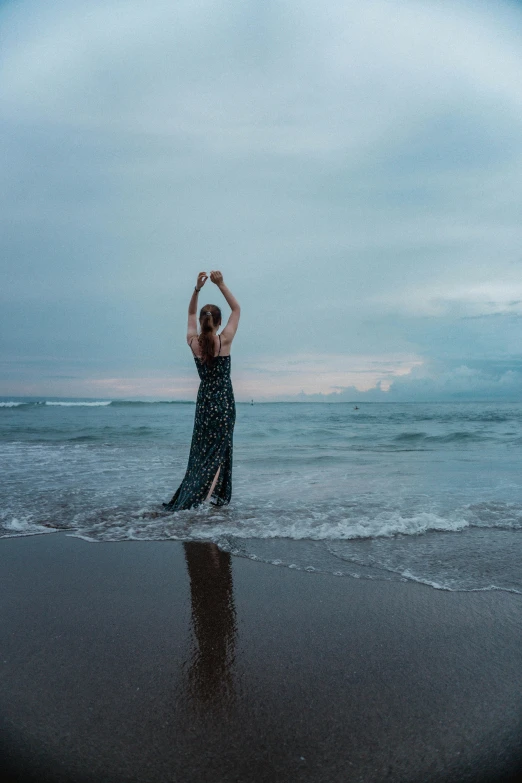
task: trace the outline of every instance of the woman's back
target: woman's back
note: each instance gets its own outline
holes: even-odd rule
[[[226,338],[221,335],[216,334],[214,337],[214,357],[221,356],[229,356],[231,349],[231,342],[226,340]],[[198,358],[202,357],[201,347],[198,339],[195,337],[188,343],[194,355]]]
[[[212,361],[204,361],[193,350],[197,370],[201,380],[207,382],[206,385],[210,384],[211,390],[217,394],[226,386],[230,386],[231,392],[230,371],[231,360],[230,353],[224,356],[221,352],[221,335],[217,336],[219,347]],[[198,400],[203,392],[201,386],[198,395]],[[205,394],[208,394],[209,389],[205,389]],[[192,341],[191,340],[190,346],[192,349]]]

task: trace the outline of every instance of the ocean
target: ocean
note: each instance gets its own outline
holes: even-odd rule
[[[162,507],[182,481],[188,457],[195,407],[190,403],[0,398],[0,454],[2,470],[0,493],[0,537],[52,534],[62,531],[90,542],[157,540],[212,540],[229,553],[285,567],[362,579],[415,581],[444,590],[502,590],[522,593],[522,403],[375,404],[307,403],[237,404],[232,502],[229,506],[168,513]]]

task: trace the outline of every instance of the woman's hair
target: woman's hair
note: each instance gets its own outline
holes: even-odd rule
[[[201,349],[201,360],[208,365],[212,365],[214,358],[214,341],[212,331],[213,327],[218,327],[221,322],[221,309],[215,305],[210,304],[201,308],[199,319],[201,327],[201,332],[198,337],[198,341]]]

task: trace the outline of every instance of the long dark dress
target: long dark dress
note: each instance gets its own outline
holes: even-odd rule
[[[198,391],[192,440],[187,469],[184,479],[169,503],[163,505],[169,510],[178,510],[187,509],[200,505],[207,497],[218,468],[220,468],[219,476],[211,498],[212,504],[221,506],[230,502],[232,487],[233,432],[236,414],[234,397],[230,374],[231,361],[230,356],[221,356],[221,339],[219,335],[220,346],[218,354],[211,365],[207,365],[194,355],[195,362],[201,381]]]

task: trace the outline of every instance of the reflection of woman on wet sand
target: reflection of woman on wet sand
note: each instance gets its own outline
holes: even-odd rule
[[[188,572],[190,580],[193,640],[194,644],[192,652],[189,673],[189,688],[193,697],[207,705],[219,705],[233,697],[233,682],[232,671],[236,631],[231,562],[231,555],[221,551],[215,544],[198,542],[184,542],[184,548]]]

